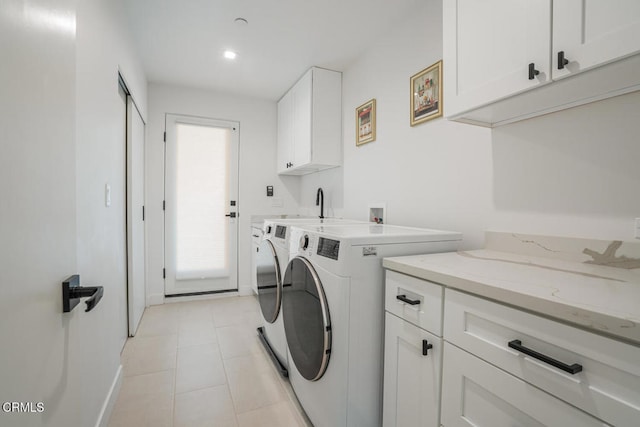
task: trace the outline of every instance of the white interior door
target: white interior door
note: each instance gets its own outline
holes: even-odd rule
[[[44,413],[0,412],[0,424],[4,426],[62,426],[81,425],[87,422],[81,390],[95,391],[95,384],[88,384],[95,377],[83,378],[92,362],[84,349],[92,343],[94,332],[102,333],[100,321],[112,298],[107,288],[103,301],[91,313],[84,313],[84,302],[71,313],[62,313],[61,281],[78,272],[77,257],[76,184],[76,63],[75,2],[62,0],[57,2],[11,0],[0,2],[0,51],[3,55],[0,70],[0,196],[0,311],[2,318],[0,325],[0,396],[3,402],[44,402]],[[92,369],[104,369],[99,364]]]
[[[128,332],[130,336],[134,336],[145,308],[146,295],[145,272],[144,211],[144,156],[145,124],[130,95],[127,99],[127,239],[128,275]]]
[[[239,123],[226,121],[167,114],[166,119],[165,215],[165,295],[175,295],[237,290],[238,163]]]

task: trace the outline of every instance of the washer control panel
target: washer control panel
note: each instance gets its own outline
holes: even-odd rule
[[[286,231],[287,227],[282,225],[277,225],[276,228],[275,233],[275,237],[278,238],[285,239],[286,237]]]
[[[318,241],[317,254],[324,257],[336,260],[338,260],[340,243],[338,240],[328,239],[329,238],[320,237]]]

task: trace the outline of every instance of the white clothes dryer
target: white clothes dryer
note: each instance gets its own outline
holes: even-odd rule
[[[264,237],[257,250],[256,265],[256,280],[258,292],[258,297],[264,322],[263,326],[257,329],[262,342],[282,376],[288,376],[288,365],[287,346],[282,315],[281,317],[282,284],[281,277],[289,261],[290,253],[290,229],[291,225],[316,224],[346,224],[363,223],[360,221],[332,218],[315,218],[275,219],[266,219],[263,225]]]
[[[289,376],[291,384],[299,401],[315,427],[361,427],[380,426],[382,421],[382,388],[384,317],[384,274],[382,263],[384,257],[455,251],[462,237],[460,233],[385,225],[376,225],[372,223],[337,227],[329,225],[313,226],[301,225],[292,229],[291,243],[297,246],[297,255],[289,262],[283,277],[282,309],[290,363]]]

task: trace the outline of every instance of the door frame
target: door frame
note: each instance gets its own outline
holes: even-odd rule
[[[238,260],[239,249],[240,183],[240,122],[233,120],[174,113],[165,113],[164,130],[164,143],[163,206],[163,265],[164,297],[170,298],[196,296],[235,292],[239,292],[239,283],[238,279],[239,275],[239,258]],[[233,182],[231,185],[236,187],[235,204],[235,208],[227,206],[227,210],[235,210],[236,215],[235,250],[229,252],[229,256],[235,257],[235,267],[232,272],[235,277],[235,287],[227,289],[203,291],[190,291],[179,293],[167,294],[167,276],[169,272],[167,258],[167,212],[166,208],[167,202],[167,144],[169,132],[168,128],[171,121],[175,123],[180,122],[190,124],[214,127],[225,127],[230,129],[236,133],[237,140],[234,149],[236,152],[236,162],[235,167],[237,172],[234,177],[230,173],[230,178]]]

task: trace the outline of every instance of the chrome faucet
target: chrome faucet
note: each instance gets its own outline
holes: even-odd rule
[[[324,196],[322,188],[318,188],[316,196],[316,206],[320,205],[320,214],[319,218],[324,220],[324,214],[323,216],[324,210]]]

